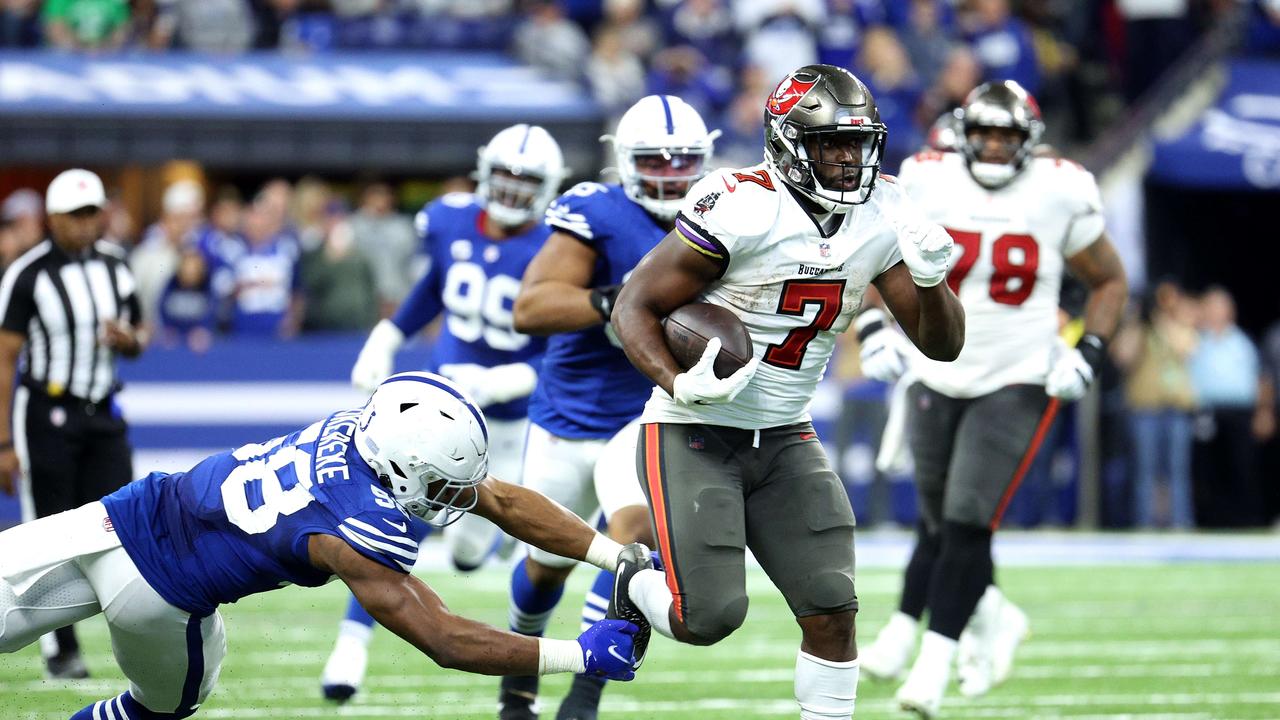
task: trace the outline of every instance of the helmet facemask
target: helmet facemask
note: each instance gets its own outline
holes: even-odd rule
[[[985,187],[994,189],[1008,184],[1023,167],[1031,151],[1027,144],[1028,134],[1018,129],[1001,126],[971,126],[967,127],[961,149],[968,162],[970,172],[977,181]]]
[[[787,151],[779,154],[778,169],[792,187],[828,211],[841,212],[868,200],[878,178],[887,131],[880,123],[846,124],[802,128],[795,124],[773,119],[776,140]]]
[[[706,161],[711,151],[708,143],[708,147],[680,147],[630,148],[621,146],[617,148],[617,170],[620,181],[629,196],[654,216],[664,220],[673,220],[688,190],[706,174]]]
[[[486,180],[479,189],[479,193],[483,199],[486,213],[500,224],[509,227],[519,227],[537,219],[545,211],[545,207],[540,207],[547,183],[546,178],[502,167],[494,167],[490,171]]]
[[[519,124],[500,131],[489,143],[479,149],[476,175],[477,194],[483,203],[487,214],[499,224],[508,228],[517,228],[540,220],[557,193],[560,184],[568,174],[558,143],[542,127]]]
[[[1044,128],[1039,109],[1034,99],[1015,81],[984,84],[972,92],[961,112],[963,132],[960,149],[966,160],[970,173],[978,183],[989,189],[997,189],[1011,182],[1026,165],[1040,139]]]

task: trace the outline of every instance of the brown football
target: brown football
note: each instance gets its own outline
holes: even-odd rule
[[[740,319],[732,312],[724,307],[708,303],[691,303],[676,309],[662,321],[666,343],[673,356],[682,368],[688,369],[698,362],[709,339],[718,336],[721,340],[722,346],[713,366],[715,376],[725,378],[745,365],[753,356],[753,347],[750,333]]]

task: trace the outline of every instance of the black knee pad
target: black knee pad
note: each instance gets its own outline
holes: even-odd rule
[[[694,638],[695,644],[710,645],[722,640],[744,624],[748,608],[748,597],[743,593],[724,602],[717,608],[704,612],[694,612],[685,620],[685,627]]]

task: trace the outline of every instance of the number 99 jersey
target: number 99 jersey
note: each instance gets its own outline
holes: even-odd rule
[[[169,604],[199,616],[209,615],[217,605],[288,585],[319,586],[333,578],[309,564],[308,537],[316,533],[337,536],[367,558],[401,572],[409,572],[416,559],[419,542],[425,537],[427,525],[409,516],[379,484],[373,472],[350,443],[362,410],[343,411],[286,436],[211,456],[184,473],[153,473],[103,498],[113,529],[144,578]]]
[[[946,280],[966,310],[966,340],[959,358],[946,364],[917,355],[912,368],[925,385],[950,397],[967,398],[981,396],[1012,384],[1043,384],[1050,365],[1050,354],[1058,333],[1059,292],[1066,259],[1087,248],[1103,234],[1104,226],[1100,196],[1093,176],[1074,162],[1051,158],[1035,158],[1005,187],[992,190],[981,186],[971,177],[961,154],[924,151],[903,162],[898,180],[928,219],[945,227],[954,239],[957,256]]]
[[[449,193],[428,204],[415,216],[415,227],[430,265],[391,320],[409,337],[423,328],[443,310],[446,314],[443,326],[433,348],[429,371],[446,364],[475,364],[487,367],[520,362],[530,363],[536,370],[547,340],[518,333],[513,328],[513,307],[524,271],[551,232],[541,223],[534,222],[524,233],[498,241],[487,236],[483,230],[484,210],[477,196],[464,193]],[[486,417],[502,420],[522,419],[527,415],[527,397],[485,407]]]

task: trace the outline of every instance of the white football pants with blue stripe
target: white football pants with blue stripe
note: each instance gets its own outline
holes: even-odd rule
[[[36,641],[43,633],[102,613],[106,619],[117,664],[129,680],[132,697],[152,712],[187,715],[206,699],[216,681],[226,650],[225,632],[220,614],[199,618],[168,604],[144,579],[114,533],[102,502],[92,502],[79,508],[26,523],[0,533],[0,652],[13,653]]]

